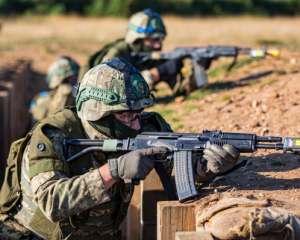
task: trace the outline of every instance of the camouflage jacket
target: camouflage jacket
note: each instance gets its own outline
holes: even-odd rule
[[[75,100],[73,96],[72,95],[73,87],[69,84],[65,83],[60,85],[57,89],[49,91],[45,91],[38,94],[34,97],[30,104],[30,108],[29,112],[31,113],[31,125],[30,129],[39,121],[49,116],[57,110],[65,106],[72,106],[75,104]]]
[[[123,39],[115,42],[115,44],[111,44],[105,55],[101,59],[101,50],[91,57],[96,59],[92,63],[89,59],[88,63],[81,68],[78,78],[78,82],[82,82],[81,81],[85,73],[91,68],[106,60],[115,58],[120,57],[126,60],[132,64],[136,68],[140,71],[142,75],[148,84],[151,91],[154,86],[152,76],[149,70],[157,66],[163,62],[163,60],[150,60],[138,66],[134,65],[140,60],[136,57],[131,56],[132,49],[129,44],[127,44]],[[168,83],[173,91],[178,79],[176,75],[170,76],[161,80]],[[104,46],[103,50],[106,48]]]
[[[63,143],[63,138],[88,138],[88,132],[82,132],[82,123],[75,113],[66,109],[57,112],[37,125],[32,134],[31,139],[24,151],[21,166],[21,186],[22,194],[20,203],[16,205],[15,210],[12,215],[18,222],[30,230],[33,235],[42,239],[62,239],[70,235],[70,239],[120,239],[118,227],[125,217],[133,191],[133,186],[118,180],[109,190],[105,190],[98,168],[106,163],[109,158],[119,157],[122,153],[110,153],[96,152],[76,160],[70,165],[64,162]],[[146,121],[142,122],[143,131],[159,131],[158,127],[154,125],[149,115]],[[72,155],[79,150],[70,148],[68,154]],[[168,164],[168,172],[172,176],[172,165]],[[103,135],[103,139],[108,138]],[[163,124],[167,124],[164,120]]]

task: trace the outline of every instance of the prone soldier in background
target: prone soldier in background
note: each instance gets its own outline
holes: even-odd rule
[[[64,139],[125,139],[135,136],[144,131],[172,131],[168,123],[157,112],[143,112],[144,108],[152,106],[154,102],[154,98],[141,74],[129,63],[123,59],[117,59],[109,60],[93,68],[86,73],[79,88],[76,99],[76,107],[67,107],[56,112],[49,117],[41,121],[27,134],[26,138],[13,143],[11,148],[4,182],[0,195],[0,227],[1,239],[98,239],[121,240],[121,234],[119,226],[125,217],[130,203],[134,188],[133,184],[126,181],[131,179],[144,180],[154,167],[155,163],[150,157],[167,153],[167,149],[163,147],[156,147],[128,152],[114,152],[96,151],[78,158],[70,163],[66,162],[67,158],[83,150],[85,146],[70,146],[67,151],[63,146]],[[239,157],[239,151],[227,144],[223,148],[212,144],[212,148],[206,151],[203,158],[196,155],[193,160],[193,165],[195,180],[200,182],[234,167]],[[166,170],[172,178],[172,164],[165,163]]]
[[[44,91],[36,95],[33,99],[30,104],[30,110],[31,116],[30,129],[39,121],[49,116],[54,112],[59,109],[65,106],[72,106],[76,103],[72,95],[73,87],[76,83],[79,70],[79,65],[72,59],[68,57],[63,56],[59,58],[59,59],[52,63],[48,69],[46,79],[48,87],[53,90],[48,91]]]
[[[83,67],[81,67],[77,82],[80,82],[84,74],[91,68],[108,59],[113,59],[117,57],[121,57],[129,62],[140,71],[150,88],[151,91],[157,83],[161,81],[167,82],[174,94],[179,95],[188,93],[191,91],[196,89],[195,81],[192,75],[188,81],[184,81],[181,71],[183,64],[181,58],[169,60],[153,60],[140,64],[136,64],[139,62],[140,58],[131,54],[137,52],[145,52],[160,51],[162,47],[162,42],[167,35],[164,23],[160,15],[150,9],[146,9],[131,16],[125,35],[125,39],[119,39],[114,42],[107,45],[102,49],[94,54]]]

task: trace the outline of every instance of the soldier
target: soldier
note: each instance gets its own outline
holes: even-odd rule
[[[155,163],[148,157],[166,153],[166,149],[162,147],[157,147],[123,153],[94,152],[83,156],[67,164],[63,151],[63,139],[124,139],[135,136],[141,131],[171,131],[169,124],[157,113],[143,113],[144,108],[153,105],[154,100],[142,75],[125,60],[118,59],[109,60],[89,70],[85,75],[80,86],[76,101],[76,108],[72,107],[64,108],[38,123],[31,131],[24,140],[13,143],[8,161],[9,165],[0,196],[1,210],[10,214],[0,214],[0,227],[1,239],[19,239],[23,234],[23,239],[90,239],[121,239],[121,233],[119,227],[126,215],[134,188],[132,184],[124,183],[124,179],[135,179],[144,180],[153,168]],[[222,148],[214,145],[205,154],[207,160],[194,158],[195,176],[197,181],[202,181],[207,178],[206,174],[210,176],[226,171],[234,166],[239,156],[239,152],[229,144]],[[20,188],[18,188],[16,171],[11,170],[11,158],[20,159]],[[82,146],[70,146],[68,156],[72,155],[82,150]],[[19,225],[11,231],[12,223]],[[169,163],[168,173],[172,172],[172,167]]]
[[[152,60],[137,66],[136,64],[140,59],[131,55],[132,52],[148,52],[161,50],[162,46],[162,42],[166,36],[166,28],[160,15],[150,9],[146,9],[133,15],[130,19],[126,30],[125,39],[119,39],[114,42],[107,45],[102,49],[93,55],[81,69],[78,78],[78,82],[80,82],[84,74],[91,68],[108,59],[113,59],[117,57],[120,57],[128,61],[141,72],[142,75],[148,84],[151,91],[159,81],[164,81],[168,83],[174,94],[180,95],[195,89],[197,88],[193,79],[183,86],[183,78],[180,72],[183,65],[181,59],[169,60],[170,61],[160,60],[152,61]]]
[[[60,108],[67,106],[73,106],[75,103],[74,99],[72,96],[73,87],[76,83],[77,77],[79,70],[79,65],[72,59],[68,57],[63,56],[51,64],[48,70],[46,80],[49,88],[53,90],[49,91],[45,91],[38,94],[34,97],[30,104],[31,122],[31,128],[39,121],[49,116],[54,112]]]

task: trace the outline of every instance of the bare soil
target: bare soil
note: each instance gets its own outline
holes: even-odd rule
[[[158,104],[151,109],[160,112],[171,124],[173,129],[180,132],[199,132],[203,129],[250,133],[267,136],[295,137],[300,136],[300,123],[297,118],[300,112],[300,43],[300,18],[274,18],[270,19],[253,17],[204,19],[198,18],[178,18],[168,16],[165,20],[169,34],[165,42],[164,49],[170,50],[176,46],[203,46],[211,44],[263,47],[264,43],[269,43],[270,48],[278,48],[282,51],[279,58],[268,57],[262,60],[246,64],[229,74],[222,72],[217,77],[209,77],[209,85],[207,94],[198,95],[202,90],[197,91],[191,94],[192,98],[183,99],[179,98],[168,104]],[[123,36],[128,19],[89,19],[74,17],[57,17],[49,18],[37,17],[31,17],[3,20],[3,26],[0,35],[0,67],[19,58],[32,59],[34,71],[45,73],[50,63],[62,55],[68,55],[76,59],[80,64],[84,64],[89,55],[101,48],[105,44],[115,39]],[[226,191],[234,187],[239,191],[256,195],[270,197],[287,202],[286,206],[292,210],[299,209],[300,191],[300,157],[267,150],[259,150],[252,161],[252,165],[242,168],[205,188],[200,192],[201,196],[205,196],[215,191]],[[170,92],[165,84],[160,84],[156,93],[159,97]],[[210,70],[230,60],[223,58],[213,62]],[[282,165],[273,167],[274,161]]]

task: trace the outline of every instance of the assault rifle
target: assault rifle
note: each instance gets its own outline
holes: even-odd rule
[[[181,59],[186,58],[190,56],[193,67],[193,74],[194,72],[197,87],[199,88],[203,86],[207,83],[207,79],[205,71],[209,66],[211,60],[216,60],[220,57],[234,57],[233,61],[226,71],[228,71],[235,65],[238,54],[247,54],[253,57],[265,57],[266,55],[270,55],[275,57],[279,56],[279,50],[268,50],[267,44],[264,49],[252,49],[248,47],[241,48],[233,46],[221,46],[213,45],[215,46],[201,47],[180,47],[176,48],[172,51],[168,52],[161,52],[157,51],[149,52],[132,52],[131,55],[135,57],[142,58],[133,66],[137,67],[141,64],[149,60],[160,60]]]
[[[83,145],[88,147],[67,159],[66,162],[71,162],[77,158],[89,152],[94,151],[112,152],[119,151],[131,151],[154,147],[166,147],[168,150],[168,156],[163,159],[155,159],[155,168],[159,175],[169,200],[179,200],[181,203],[194,198],[198,195],[194,180],[194,168],[192,158],[192,154],[196,152],[202,152],[213,144],[221,146],[225,144],[231,144],[242,153],[252,153],[259,149],[270,149],[283,150],[284,153],[288,151],[295,153],[300,152],[300,138],[285,138],[282,145],[282,137],[257,136],[254,134],[222,132],[218,130],[212,131],[205,130],[201,133],[182,133],[160,132],[145,132],[139,135],[135,138],[130,138],[123,140],[107,140],[75,139],[64,139],[64,154],[67,156],[69,145]],[[174,168],[175,182],[177,193],[177,197],[172,185],[170,181],[165,184],[167,174],[162,162],[165,161],[173,161]]]

